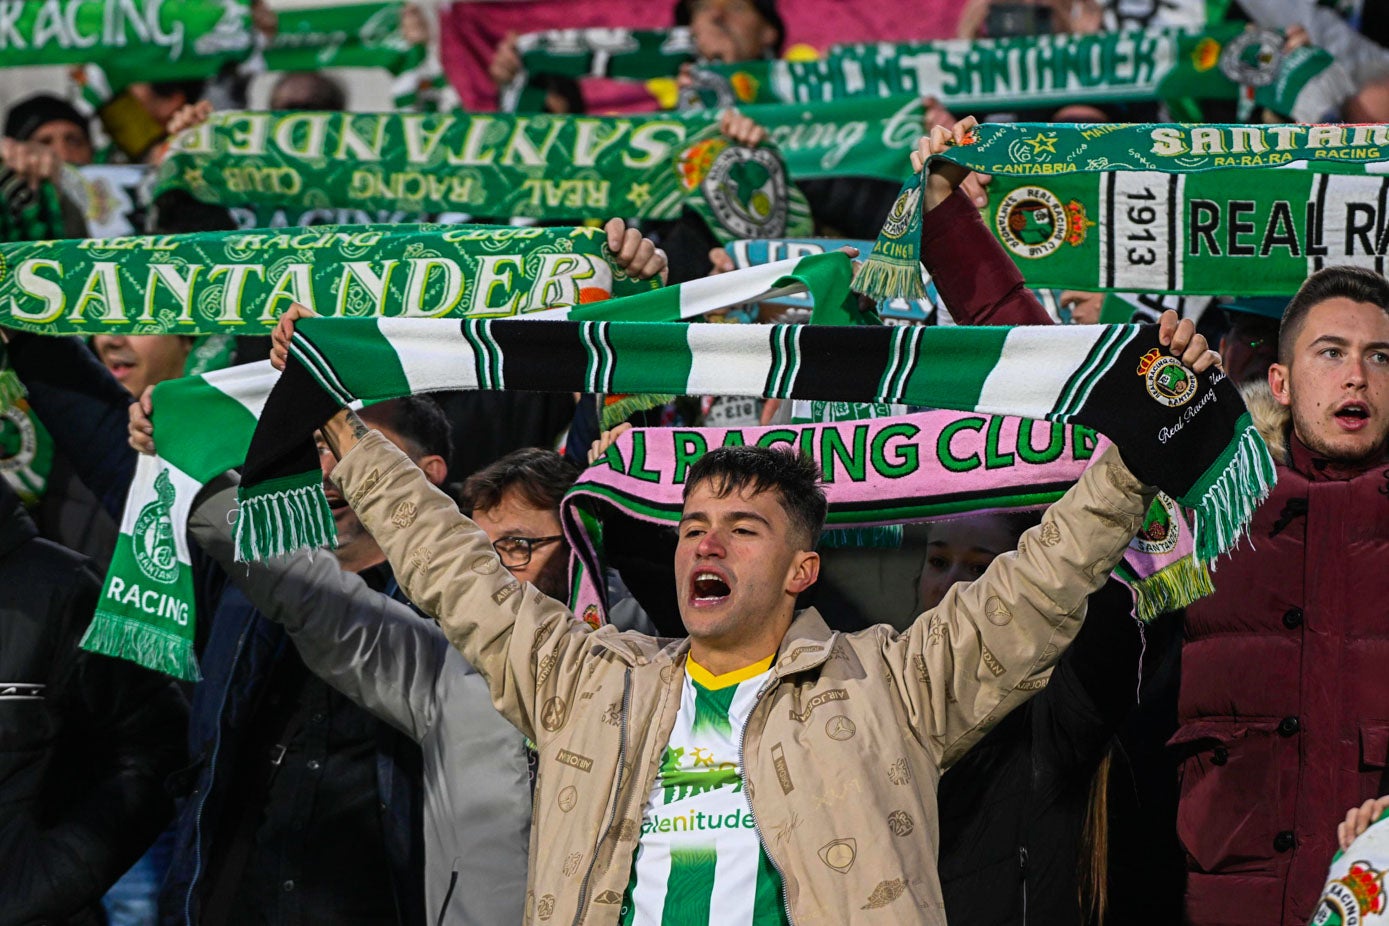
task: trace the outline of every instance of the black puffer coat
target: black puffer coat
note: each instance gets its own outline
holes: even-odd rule
[[[87,559],[37,537],[35,526],[8,485],[0,479],[0,925],[101,923],[98,899],[143,852],[172,817],[173,805],[162,783],[184,761],[187,712],[183,696],[169,680],[128,663],[80,651],[76,646],[90,621],[101,585]]]

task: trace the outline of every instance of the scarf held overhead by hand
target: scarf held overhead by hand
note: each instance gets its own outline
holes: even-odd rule
[[[571,547],[571,609],[591,622],[605,622],[608,609],[603,531],[614,514],[669,527],[679,523],[685,481],[691,466],[710,449],[733,445],[795,447],[819,463],[828,502],[827,528],[856,529],[998,512],[1035,510],[1056,501],[1102,451],[1104,440],[1084,426],[936,411],[869,420],[761,428],[644,428],[623,433],[594,464],[584,470],[561,504],[561,520]],[[1146,621],[1211,592],[1208,573],[1194,556],[1190,527],[1171,499],[1159,495],[1115,574],[1135,593],[1135,615]]]
[[[1085,424],[1113,439],[1136,475],[1196,512],[1196,554],[1206,562],[1232,547],[1275,479],[1272,461],[1235,387],[1216,369],[1197,376],[1159,346],[1156,326],[1068,326],[1025,328],[830,327],[815,325],[675,325],[591,322],[336,320],[307,319],[297,328],[285,374],[267,403],[246,461],[238,535],[239,557],[257,559],[332,540],[316,528],[325,515],[304,516],[305,509],[327,513],[311,433],[345,404],[442,389],[500,389],[744,396],[853,402],[885,402]],[[845,259],[841,253],[806,260]]]
[[[979,126],[968,141],[935,157],[993,176],[985,220],[1032,287],[1190,294],[1284,295],[1296,291],[1308,274],[1325,265],[1346,262],[1382,271],[1389,247],[1383,193],[1389,183],[1389,125],[1133,125],[990,124]],[[907,180],[857,286],[877,298],[916,295],[907,269],[920,259],[920,176]]]
[[[290,303],[300,302],[322,315],[427,317],[520,314],[648,291],[660,285],[658,280],[636,280],[613,263],[604,231],[593,228],[522,228],[487,226],[385,225],[351,226],[52,241],[0,245],[0,324],[42,334],[268,334]]]
[[[808,233],[811,215],[803,195],[792,185],[780,155],[771,144],[750,148],[730,143],[707,116],[694,126],[674,117],[622,117],[471,115],[227,112],[176,137],[156,179],[156,193],[177,187],[204,201],[228,205],[314,206],[371,209],[399,209],[550,220],[577,220],[614,215],[656,220],[677,219],[687,205],[699,213],[719,239]]]
[[[185,540],[189,513],[200,488],[216,476],[245,462],[258,421],[279,375],[265,362],[167,381],[154,388],[152,421],[159,457],[144,457],[128,495],[116,547],[97,612],[82,645],[87,649],[135,661],[147,667],[188,680],[198,677],[193,651],[193,582]],[[818,311],[830,322],[850,323],[855,302],[849,291],[850,264],[841,257],[788,261],[729,273],[625,299],[596,303],[554,313],[587,319],[621,317],[653,322],[672,322],[770,296],[806,289],[815,296]],[[332,539],[333,523],[325,508],[314,506],[322,497],[305,491],[290,504],[296,517],[312,524],[312,530],[294,534],[302,545],[319,545]],[[298,532],[298,520],[290,519],[285,529]],[[406,327],[413,330],[422,319],[411,319]]]
[[[713,103],[731,98],[739,103],[805,103],[909,93],[931,95],[956,113],[1078,104],[1093,105],[1180,98],[1237,100],[1246,89],[1254,102],[1297,121],[1316,121],[1331,115],[1355,88],[1327,51],[1307,45],[1284,55],[1283,36],[1270,30],[1246,29],[1240,24],[1222,24],[1200,32],[1166,29],[894,44],[833,45],[825,57],[814,61],[762,61],[701,65]]]

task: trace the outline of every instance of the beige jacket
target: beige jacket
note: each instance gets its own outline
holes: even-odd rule
[[[794,923],[946,923],[936,869],[938,777],[998,720],[1046,683],[1041,677],[1075,635],[1089,595],[1103,583],[1139,526],[1152,495],[1110,449],[1020,542],[1018,551],[1000,556],[977,582],[953,590],[902,635],[882,625],[854,634],[833,633],[813,610],[796,616],[748,721],[743,745],[746,791],[763,845],[784,879],[787,908]],[[616,924],[637,848],[642,814],[678,711],[687,642],[656,639],[607,627],[594,631],[551,598],[514,580],[495,555],[485,535],[394,446],[373,432],[342,459],[332,477],[381,545],[412,602],[439,619],[449,639],[487,680],[495,707],[539,746],[525,922],[544,924]]]

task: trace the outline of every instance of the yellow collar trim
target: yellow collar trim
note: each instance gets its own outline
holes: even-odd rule
[[[707,690],[717,690],[735,685],[757,676],[769,670],[775,658],[775,654],[743,668],[716,676],[699,664],[692,657],[687,657],[687,672],[691,679]]]

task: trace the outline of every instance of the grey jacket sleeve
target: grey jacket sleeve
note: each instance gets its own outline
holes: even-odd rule
[[[190,536],[225,569],[230,579],[264,615],[285,627],[309,669],[362,707],[420,742],[438,719],[440,678],[450,645],[439,627],[407,606],[373,590],[357,575],[343,571],[330,551],[317,550],[250,564],[236,563],[229,517],[236,507],[237,476],[229,473],[210,484],[202,493],[190,516]]]

